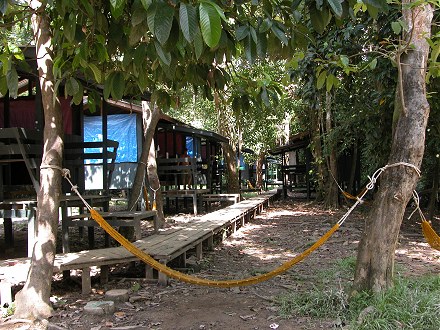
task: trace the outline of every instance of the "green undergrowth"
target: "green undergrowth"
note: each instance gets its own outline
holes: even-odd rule
[[[354,272],[355,258],[348,258],[339,262],[332,268],[322,272],[313,278],[313,282],[308,289],[289,293],[276,299],[281,316],[286,318],[303,317],[330,320],[334,323],[334,327],[341,327],[345,329],[362,330],[412,329],[423,330],[440,330],[440,275],[427,275],[420,277],[408,277],[396,276],[394,287],[382,293],[373,295],[365,292],[358,293],[349,298],[349,291],[351,283],[350,279]]]

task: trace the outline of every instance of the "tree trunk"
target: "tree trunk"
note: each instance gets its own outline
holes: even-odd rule
[[[140,158],[138,164],[136,173],[128,205],[128,210],[132,210],[134,207],[141,193],[145,175],[145,171],[150,158],[150,146],[152,143],[156,127],[160,117],[161,111],[155,104],[151,110],[149,103],[143,100],[142,105],[144,139]],[[155,186],[151,185],[155,182],[159,184],[159,179],[157,175],[157,171],[153,171],[155,166],[151,167],[152,172],[147,175],[151,186],[154,190],[159,187],[159,185]],[[160,209],[158,205],[158,222],[162,228],[164,223],[163,207],[163,203],[160,203],[161,207]],[[158,201],[160,196],[156,196]]]
[[[220,98],[217,90],[214,93],[214,100],[216,111],[217,111],[218,129],[218,133],[229,138],[229,143],[222,143],[222,147],[225,164],[225,172],[227,183],[227,193],[240,193],[239,170],[237,164],[237,157],[235,148],[232,141],[233,141],[231,130],[228,126],[228,121],[225,117],[227,115],[221,104]]]
[[[315,160],[316,182],[316,201],[322,201],[323,197],[324,173],[323,158],[321,137],[320,122],[320,117],[319,112],[321,111],[320,106],[317,99],[317,105],[311,109],[311,151]]]
[[[222,143],[223,153],[224,154],[226,170],[227,190],[228,193],[240,193],[239,181],[238,174],[238,170],[236,153],[233,147],[228,143]]]
[[[394,260],[396,244],[405,209],[414,189],[418,179],[418,175],[414,168],[408,165],[399,165],[385,169],[380,178],[380,186],[374,200],[372,208],[367,220],[365,232],[359,244],[354,284],[354,290],[370,290],[374,292],[380,292],[392,286],[393,282]],[[401,56],[401,82],[397,87],[404,89],[395,94],[399,97],[404,96],[403,100],[395,100],[403,107],[395,128],[388,165],[404,162],[420,168],[424,151],[425,133],[429,112],[429,105],[426,98],[425,73],[429,49],[425,38],[429,38],[433,13],[431,6],[426,4],[415,7],[410,10],[403,10],[403,17],[406,24],[410,29],[411,40],[406,40],[410,46],[406,50]],[[404,1],[403,6],[407,6]]]
[[[325,194],[325,206],[331,208],[339,208],[339,198],[338,188],[337,184],[335,180],[338,180],[337,165],[337,159],[335,147],[334,142],[326,138],[327,149],[329,150],[328,161],[327,160],[328,169],[329,173],[327,182],[328,182],[327,190]],[[326,117],[325,119],[326,133],[327,138],[332,130],[332,108],[331,95],[328,91],[326,94]]]
[[[265,158],[265,154],[264,152],[260,152],[260,153],[257,160],[256,167],[256,188],[261,189],[263,188],[263,166]]]
[[[352,150],[352,156],[351,160],[350,173],[347,188],[349,193],[350,193],[355,196],[358,192],[356,191],[359,187],[356,186],[356,175],[358,163],[358,142],[359,141],[355,140]]]
[[[59,100],[54,89],[53,65],[50,27],[50,20],[40,2],[39,7],[32,18],[33,29],[36,41],[36,54],[45,120],[44,133],[44,146],[40,176],[40,188],[37,198],[37,216],[38,232],[32,254],[32,261],[25,285],[21,291],[15,296],[16,306],[15,317],[35,320],[47,318],[52,314],[52,308],[50,302],[50,296],[54,261],[56,250],[56,238],[59,214],[59,200],[61,192],[61,173],[56,167],[62,167],[63,139],[62,115]]]
[[[165,218],[163,210],[163,199],[160,187],[160,181],[157,172],[156,152],[154,142],[154,138],[150,144],[150,148],[148,158],[147,168],[147,172],[148,182],[153,194],[153,209],[154,205],[157,212],[157,219],[159,228],[164,228]]]

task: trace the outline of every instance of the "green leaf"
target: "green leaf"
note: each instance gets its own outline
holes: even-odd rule
[[[149,8],[152,3],[152,0],[140,0],[145,10],[148,11]]]
[[[125,89],[125,82],[124,77],[122,72],[116,72],[112,80],[111,87],[111,94],[113,99],[116,100],[120,100],[123,98]]]
[[[258,39],[257,34],[253,26],[250,26],[250,34],[252,38],[255,43],[256,45],[258,41]]]
[[[80,0],[80,1],[82,5],[86,11],[86,12],[90,19],[94,17],[94,12],[93,8],[88,0]]]
[[[323,8],[322,11],[317,9],[315,5],[312,4],[310,7],[310,14],[312,25],[316,32],[320,34],[322,34],[324,31],[329,22],[330,22],[331,16],[330,12],[328,8]]]
[[[372,18],[377,19],[379,14],[379,9],[370,5],[367,5],[367,9],[369,14]]]
[[[389,8],[387,1],[388,0],[363,0],[362,2],[367,5],[369,5],[378,9],[383,12],[388,12]]]
[[[8,90],[7,80],[5,75],[1,74],[0,75],[0,94],[5,95],[7,95],[6,94]]]
[[[259,27],[259,32],[264,33],[268,31],[272,26],[272,22],[269,18],[265,18],[262,22],[260,26]]]
[[[148,28],[145,22],[142,22],[142,23],[130,29],[129,40],[129,44],[130,46],[134,46],[139,43],[139,42],[143,36],[144,36],[145,32]]]
[[[162,45],[164,45],[168,39],[170,35],[171,30],[173,21],[174,10],[166,3],[162,1],[157,1],[151,5],[148,14],[147,19],[148,25],[150,30],[156,38],[160,43]]]
[[[326,79],[326,91],[329,92],[332,88],[334,86],[334,82],[336,79],[336,78],[333,74],[329,74]]]
[[[122,14],[123,13],[126,1],[127,0],[110,0],[111,10],[112,15],[115,19],[119,18]]]
[[[72,96],[79,92],[79,84],[77,80],[75,78],[71,77],[66,81],[65,88],[65,93],[67,97],[69,95]]]
[[[134,2],[132,9],[131,24],[133,27],[138,25],[142,23],[143,21],[147,19],[147,12],[139,2]]]
[[[402,28],[401,24],[397,21],[393,21],[392,23],[391,21],[391,25],[393,32],[397,35],[399,35],[401,32]]]
[[[165,52],[161,46],[158,42],[154,42],[155,47],[157,54],[162,62],[163,63],[167,66],[169,66],[171,63],[171,55],[169,52]]]
[[[111,72],[106,79],[104,83],[104,90],[103,92],[105,101],[106,100],[110,98],[110,97],[112,86],[112,81],[114,77],[115,73],[116,72]]]
[[[96,53],[98,58],[97,58],[100,62],[104,62],[108,60],[109,60],[109,55],[108,55],[106,47],[103,44],[99,43],[95,43],[94,45]]]
[[[270,102],[267,91],[266,86],[262,86],[261,91],[261,98],[265,106],[268,107],[270,106]]]
[[[245,48],[245,54],[247,59],[251,64],[254,63],[257,57],[256,50],[256,45],[253,41],[252,37],[249,35],[245,40],[244,44]]]
[[[256,45],[257,55],[262,58],[266,56],[267,50],[267,35],[264,33],[259,33],[258,35],[258,39]]]
[[[15,67],[12,67],[7,71],[6,76],[7,84],[9,91],[10,98],[11,97],[15,99],[18,95],[18,75],[16,70]]]
[[[101,71],[96,65],[92,63],[88,63],[89,68],[90,68],[93,73],[95,80],[97,83],[101,83],[102,75]]]
[[[194,47],[195,51],[196,59],[200,59],[204,49],[204,45],[202,35],[200,29],[197,27],[195,36],[194,41]]]
[[[208,0],[203,0],[199,1],[202,3],[206,3],[212,6],[217,12],[223,21],[227,22],[227,20],[221,7],[216,4],[215,2]]]
[[[76,16],[74,13],[70,13],[70,15],[64,19],[63,30],[64,30],[64,34],[66,38],[69,42],[73,42],[75,40],[76,26]]]
[[[278,39],[285,45],[289,44],[288,43],[288,40],[285,34],[277,25],[273,24],[271,27],[272,32],[273,32]]]
[[[205,43],[211,48],[215,47],[218,43],[220,39],[221,35],[222,28],[221,23],[221,18],[217,10],[211,2],[202,2],[199,6],[200,24],[202,36]]]
[[[8,0],[0,0],[0,12],[3,14],[5,14],[7,10],[8,6]]]
[[[81,104],[83,99],[84,91],[82,84],[79,84],[78,89],[78,90],[73,96],[73,100],[72,98],[73,103],[77,105]]]
[[[369,64],[369,68],[372,70],[374,70],[376,68],[377,64],[377,58],[374,58]]]
[[[249,26],[247,25],[242,25],[244,26],[240,26],[236,27],[235,31],[236,37],[237,40],[240,41],[247,37],[249,34]]]
[[[189,4],[186,4],[182,2],[179,9],[179,17],[180,27],[183,35],[187,41],[191,43],[194,39],[196,33],[197,27],[197,12],[195,7]]]
[[[325,82],[326,82],[327,72],[328,71],[324,70],[322,71],[321,71],[318,77],[317,82],[317,88],[320,89],[323,87]]]
[[[343,12],[343,8],[341,2],[341,0],[327,0],[328,3],[332,9],[334,13],[338,18],[342,17]]]
[[[349,58],[345,55],[341,55],[340,58],[341,64],[345,67],[347,67],[349,64]]]

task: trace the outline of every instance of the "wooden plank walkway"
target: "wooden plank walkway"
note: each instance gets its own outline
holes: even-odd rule
[[[277,196],[277,191],[273,190],[202,216],[191,221],[166,230],[162,230],[157,233],[134,242],[135,246],[144,251],[160,262],[165,264],[179,257],[184,262],[188,251],[194,249],[198,258],[202,257],[203,243],[207,244],[208,248],[212,248],[215,235],[222,235],[222,238],[235,231],[270,205],[270,201]],[[101,267],[101,281],[106,282],[108,274],[107,266],[130,262],[139,260],[124,248],[120,246],[93,250],[57,254],[54,263],[54,272],[59,272],[76,269],[82,269],[82,292],[87,295],[91,290],[90,269],[95,266]],[[8,259],[0,262],[0,271],[1,287],[7,287],[24,281],[30,264],[30,258]],[[168,280],[164,274],[158,273],[158,282],[164,286]],[[153,278],[153,270],[147,266],[146,277]]]

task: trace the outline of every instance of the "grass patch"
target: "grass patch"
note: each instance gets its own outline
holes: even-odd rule
[[[440,330],[440,275],[431,275],[418,278],[404,278],[397,275],[394,287],[385,292],[374,295],[363,292],[349,298],[347,294],[350,282],[346,280],[353,275],[355,262],[354,258],[348,258],[340,261],[333,267],[318,274],[312,287],[306,292],[293,292],[277,298],[281,317],[289,318],[299,316],[305,316],[322,319],[334,320],[335,325],[346,325],[345,329],[362,330],[404,329],[425,330]]]

